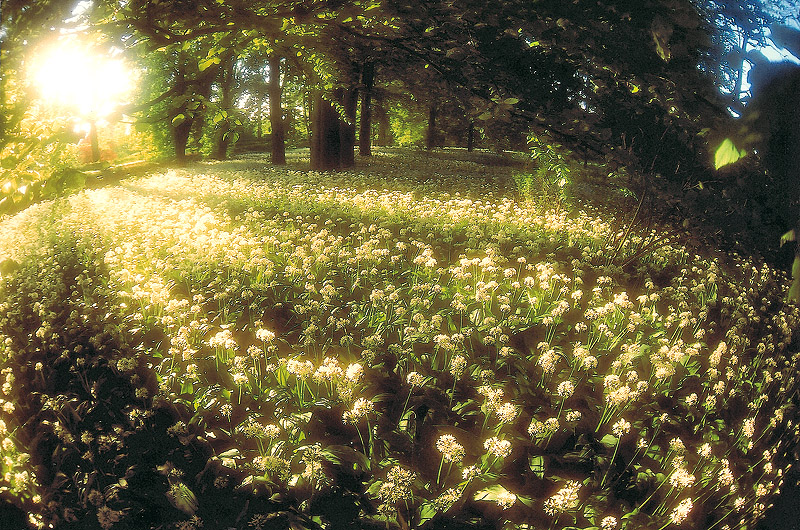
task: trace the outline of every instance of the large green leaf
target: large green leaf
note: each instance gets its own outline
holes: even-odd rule
[[[746,155],[746,151],[738,149],[734,143],[728,138],[726,138],[717,149],[715,153],[715,169],[718,169],[727,165],[734,163]]]

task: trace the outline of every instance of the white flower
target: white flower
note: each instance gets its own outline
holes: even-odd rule
[[[512,445],[510,441],[500,439],[496,437],[491,437],[485,441],[484,446],[489,453],[499,458],[505,458],[510,455],[512,449]]]

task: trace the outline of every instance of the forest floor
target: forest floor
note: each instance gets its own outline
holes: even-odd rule
[[[12,434],[3,445],[10,491],[25,499],[58,488],[64,506],[83,506],[88,517],[136,521],[138,529],[202,518],[206,528],[256,527],[274,513],[308,529],[316,518],[364,527],[497,528],[525,523],[534,528],[695,528],[754,527],[767,511],[761,529],[797,528],[796,489],[787,483],[776,510],[766,510],[785,480],[797,443],[797,379],[794,358],[800,310],[783,302],[788,286],[785,273],[745,258],[698,251],[685,233],[636,213],[636,198],[591,170],[520,194],[519,185],[532,170],[520,157],[482,152],[381,149],[351,170],[335,173],[308,172],[307,150],[287,153],[287,167],[272,167],[260,153],[177,168],[162,166],[106,175],[87,190],[0,219],[0,327],[4,400],[19,405],[2,408],[0,419]],[[94,486],[62,480],[31,482],[32,466],[61,451],[50,477],[102,476],[101,483],[114,484],[124,475],[132,492],[139,474],[175,468],[159,489],[101,499],[96,515],[86,500]],[[75,380],[72,401],[38,407],[32,395],[56,395]],[[162,428],[147,422],[147,409],[170,403],[171,424]],[[114,376],[113,398],[129,404],[122,413],[104,406],[102,382]],[[275,500],[249,501],[241,491],[256,484],[266,485]],[[45,456],[25,445],[56,423]],[[141,461],[123,447],[145,433],[148,441]],[[156,517],[142,498],[165,500]],[[181,503],[172,489],[188,487]]]

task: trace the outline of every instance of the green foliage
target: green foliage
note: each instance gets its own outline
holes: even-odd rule
[[[530,150],[531,165],[535,168],[533,172],[514,172],[513,176],[517,189],[518,194],[528,200],[545,204],[555,204],[561,207],[568,205],[572,183],[573,173],[578,171],[576,162],[572,158],[570,153],[560,145],[552,142],[552,138],[531,134],[528,140],[528,146]]]
[[[716,170],[729,164],[735,163],[742,157],[746,156],[746,151],[742,149],[738,149],[731,139],[727,138],[716,148],[714,159],[714,166]]]
[[[425,114],[415,105],[411,105],[396,103],[388,110],[391,127],[392,136],[396,145],[402,147],[419,147],[424,145],[425,136],[427,123]]]

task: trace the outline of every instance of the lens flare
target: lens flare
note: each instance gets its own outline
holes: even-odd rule
[[[106,118],[125,102],[132,88],[133,78],[131,70],[122,59],[104,51],[100,51],[73,41],[60,42],[41,52],[34,62],[33,80],[42,98],[49,103],[59,106],[92,120]]]

